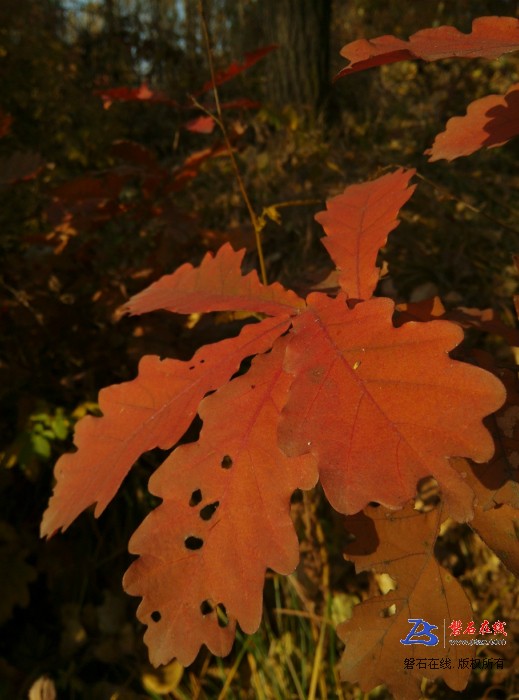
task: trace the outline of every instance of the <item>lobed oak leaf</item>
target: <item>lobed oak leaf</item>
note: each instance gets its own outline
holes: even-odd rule
[[[243,276],[240,267],[246,250],[235,252],[227,242],[219,249],[214,257],[211,253],[207,253],[198,267],[194,267],[189,263],[184,264],[172,274],[166,275],[138,294],[132,297],[125,307],[130,314],[139,314],[160,309],[178,313],[200,313],[212,311],[243,310],[259,312],[274,316],[293,314],[304,308],[305,302],[292,291],[284,289],[278,282],[267,286],[261,283],[255,270]]]
[[[470,667],[459,668],[458,659],[475,657],[474,647],[457,646],[449,644],[449,636],[444,637],[444,624],[455,617],[467,620],[473,619],[471,605],[461,585],[434,557],[434,547],[444,515],[441,508],[425,513],[414,510],[412,504],[397,512],[389,512],[383,508],[367,507],[364,512],[345,518],[346,529],[357,538],[345,548],[345,558],[353,562],[357,572],[371,569],[378,573],[387,573],[395,581],[396,589],[385,595],[371,598],[355,606],[352,619],[338,625],[337,633],[347,645],[339,666],[342,679],[351,682],[358,682],[364,693],[384,683],[395,697],[410,700],[421,697],[420,686],[422,676],[430,679],[443,678],[452,689],[460,691],[466,686],[470,672]],[[446,645],[425,647],[420,644],[402,644],[413,627],[410,620],[422,619],[437,628],[431,631]],[[450,658],[452,668],[441,668],[440,659]],[[420,667],[416,661],[426,656],[426,663]],[[426,640],[417,629],[416,637]]]
[[[280,423],[279,436],[281,448],[292,457],[311,452],[317,458],[321,482],[330,503],[337,511],[348,514],[359,511],[372,500],[391,508],[399,508],[415,495],[418,479],[432,475],[439,482],[450,513],[456,520],[465,521],[472,516],[473,491],[449,464],[448,456],[469,456],[477,462],[488,461],[494,450],[492,438],[481,422],[483,417],[498,409],[505,401],[505,389],[495,377],[482,369],[450,359],[448,353],[464,338],[461,329],[450,322],[408,323],[397,329],[392,324],[393,302],[388,299],[372,299],[349,308],[342,295],[334,300],[315,292],[307,298],[308,310],[294,319],[284,369],[295,377]]]
[[[96,502],[95,516],[99,516],[113,498],[133,464],[142,453],[156,447],[168,449],[180,439],[189,426],[196,413],[199,402],[207,392],[217,389],[237,371],[244,357],[268,350],[272,344],[289,326],[288,319],[277,317],[244,327],[239,336],[199,349],[189,362],[146,356],[141,360],[137,379],[101,390],[99,402],[103,417],[86,416],[77,424],[74,441],[77,451],[60,457],[55,468],[56,485],[41,524],[41,536],[51,536],[58,529],[66,529],[83,510]]]
[[[488,95],[469,104],[465,116],[449,118],[444,132],[437,135],[431,148],[424,152],[429,158],[430,162],[445,159],[451,161],[459,157],[470,155],[483,147],[492,148],[500,146],[519,134],[519,83],[515,83],[504,95]]]
[[[276,444],[275,427],[292,379],[281,370],[286,340],[281,338],[274,346],[270,354],[256,358],[247,374],[238,377],[201,402],[199,413],[204,423],[198,442],[178,447],[150,479],[150,491],[164,501],[149,515],[131,538],[130,551],[141,556],[131,565],[124,578],[124,586],[129,594],[143,596],[137,615],[148,627],[145,636],[152,663],[159,665],[176,656],[183,665],[191,663],[204,642],[215,654],[226,655],[231,649],[236,621],[246,633],[256,632],[261,620],[263,587],[266,567],[287,575],[294,570],[299,559],[298,542],[290,515],[290,496],[296,488],[312,488],[317,479],[314,459],[309,455],[293,459],[285,457]],[[219,612],[227,616],[229,624],[217,616]]]
[[[322,226],[327,235],[322,241],[340,272],[339,284],[351,299],[370,299],[378,282],[380,271],[375,264],[378,251],[386,242],[389,233],[398,226],[397,216],[400,209],[413,194],[415,186],[409,187],[409,181],[416,171],[400,169],[395,172],[385,175],[373,181],[350,186],[345,189],[344,193],[327,201],[327,210],[319,213],[314,217]]]
[[[337,74],[336,79],[352,73],[373,67],[411,59],[421,59],[429,62],[451,58],[481,58],[494,59],[502,55],[519,49],[519,20],[512,17],[487,16],[474,19],[471,33],[466,34],[450,26],[443,26],[421,30],[412,35],[407,42],[390,35],[381,36],[371,40],[362,39],[351,42],[342,48],[341,53],[350,63]]]

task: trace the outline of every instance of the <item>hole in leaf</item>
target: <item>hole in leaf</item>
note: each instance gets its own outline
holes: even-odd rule
[[[384,609],[380,612],[380,616],[386,618],[394,616],[396,613],[396,604],[391,604],[391,605]]]
[[[219,627],[223,628],[227,627],[229,623],[229,619],[227,615],[225,606],[220,602],[216,607],[217,619]]]
[[[232,467],[233,462],[232,458],[228,455],[225,455],[222,460],[221,463],[221,467],[225,469],[228,469]]]
[[[196,550],[200,549],[203,545],[204,543],[203,539],[193,536],[188,536],[185,540],[185,547],[190,550]]]
[[[201,614],[204,616],[209,614],[213,612],[214,611],[214,607],[213,606],[209,600],[205,600],[201,603],[200,608]]]
[[[159,611],[154,611],[151,613],[151,617],[152,621],[157,623],[158,622],[161,620],[161,615]]]
[[[219,505],[219,501],[215,502],[207,505],[203,507],[200,511],[200,517],[205,521],[209,521],[217,509]]]
[[[441,497],[439,485],[435,479],[431,477],[427,477],[420,480],[417,485],[417,497],[415,503],[415,509],[422,512],[426,512],[431,510],[439,504]]]
[[[193,365],[192,364],[189,368],[189,370],[191,370],[195,369],[195,366]]]
[[[199,362],[201,363],[199,364],[203,364],[205,363],[205,359],[201,359]]]
[[[255,389],[256,385],[254,384],[252,384],[251,387],[251,389]]]
[[[200,489],[196,489],[198,490],[193,491],[190,499],[189,504],[192,508],[193,507],[199,504],[202,500],[202,493]]]

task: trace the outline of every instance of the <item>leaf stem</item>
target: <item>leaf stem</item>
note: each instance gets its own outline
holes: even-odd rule
[[[247,208],[250,219],[254,229],[256,246],[259,262],[262,283],[267,285],[267,276],[261,238],[261,232],[263,227],[256,214],[246,190],[244,182],[239,169],[223,118],[216,81],[216,76],[215,72],[210,38],[202,0],[198,0],[198,10],[201,20],[205,46],[208,59],[215,103],[217,116],[218,117],[215,121],[221,130],[239,188],[244,202]]]

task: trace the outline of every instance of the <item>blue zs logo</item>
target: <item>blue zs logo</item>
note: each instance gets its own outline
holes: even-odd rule
[[[438,627],[429,623],[423,619],[418,618],[416,619],[407,619],[413,626],[406,638],[400,641],[403,645],[421,644],[428,646],[436,646],[439,642],[438,637],[431,631],[438,628]]]

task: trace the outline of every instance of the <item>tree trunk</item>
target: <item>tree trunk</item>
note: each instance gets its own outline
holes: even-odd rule
[[[289,103],[303,112],[311,124],[325,110],[330,90],[330,46],[331,0],[262,0],[263,24],[266,42],[279,44],[279,48],[271,57],[271,70],[269,94],[275,105],[280,108]]]

